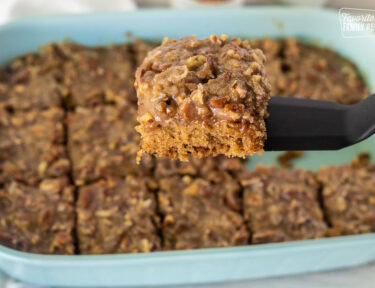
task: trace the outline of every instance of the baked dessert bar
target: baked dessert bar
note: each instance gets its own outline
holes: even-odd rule
[[[31,53],[15,59],[0,69],[0,107],[13,111],[22,111],[34,109],[40,110],[55,107],[61,106],[62,100],[61,72],[57,70],[55,66],[49,60],[48,53]]]
[[[106,103],[136,102],[136,97],[134,87],[134,67],[132,61],[129,45],[125,44],[106,47],[102,47],[92,48],[81,46],[74,47],[72,43],[62,44],[62,51],[66,54],[68,59],[64,65],[64,83],[66,90],[65,92],[68,96],[68,105],[71,107],[83,106],[88,107]]]
[[[369,91],[364,80],[353,62],[341,56],[336,52],[330,49],[302,43],[294,38],[289,38],[278,40],[265,38],[261,39],[249,40],[252,46],[263,50],[267,58],[265,69],[272,88],[271,95],[276,96],[305,98],[319,100],[331,101],[343,104],[354,104],[369,96]]]
[[[0,190],[0,244],[15,249],[27,252],[43,254],[75,254],[75,249],[72,235],[74,226],[73,189],[69,184],[68,178],[62,177],[63,178],[47,179],[40,182],[40,184],[34,187],[14,181],[7,182]]]
[[[241,183],[244,188],[244,217],[247,222],[252,235],[252,243],[266,243],[319,238],[324,237],[327,231],[327,227],[323,219],[323,214],[318,201],[318,191],[319,185],[315,178],[313,173],[305,170],[291,170],[273,167],[266,168],[259,165],[256,170],[252,172],[248,171],[241,175]]]
[[[343,104],[354,104],[369,96],[369,91],[355,65],[332,50],[325,48],[318,48],[314,46],[300,43],[294,38],[286,39],[285,56],[285,63],[289,81],[285,95],[295,95],[295,97],[331,101]]]
[[[248,42],[235,38],[227,43],[227,36],[223,35],[219,37],[213,35],[206,39],[195,39],[195,37],[188,37],[177,40],[164,40],[162,45],[151,51],[137,71],[135,85],[138,97],[138,120],[140,124],[136,129],[142,135],[140,154],[144,152],[179,160],[187,161],[190,153],[198,159],[205,156],[222,154],[232,157],[237,156],[242,157],[256,153],[263,153],[263,144],[266,138],[266,129],[264,119],[267,115],[266,109],[269,98],[270,87],[264,73],[265,57],[260,50],[251,48]]]
[[[165,89],[155,100],[161,109],[153,112],[163,121],[170,119],[181,125],[178,119],[185,123],[182,108],[191,106],[197,111],[185,110],[184,114],[202,119],[232,114],[231,108],[242,107],[241,88],[253,88],[245,80],[229,88],[224,84],[233,81],[237,76],[224,73],[238,64],[236,74],[251,57],[260,56],[251,65],[260,69],[252,71],[264,81],[263,64],[272,85],[272,95],[330,100],[346,104],[356,103],[367,96],[367,89],[354,64],[332,52],[290,40],[259,39],[250,41],[251,47],[263,50],[267,58],[267,62],[245,43],[238,40],[227,42],[223,36],[199,41],[190,37],[182,40],[192,44],[181,53],[171,54],[172,47],[183,42],[166,41],[163,47],[150,52],[157,44],[139,40],[131,44],[92,48],[70,42],[54,43],[45,46],[37,53],[30,53],[14,60],[0,69],[0,245],[27,252],[53,254],[91,254],[124,253],[247,245],[252,232],[252,243],[262,243],[315,238],[326,236],[374,232],[375,221],[373,169],[368,155],[362,154],[350,165],[323,168],[318,173],[318,183],[314,174],[308,171],[271,168],[259,168],[254,172],[248,172],[240,159],[220,156],[198,159],[196,155],[221,154],[190,147],[169,151],[176,158],[189,158],[189,162],[143,157],[140,165],[136,165],[136,154],[139,148],[140,136],[134,129],[137,124],[136,98],[133,86],[135,68],[147,57],[140,76],[143,85],[150,80],[156,90]],[[230,95],[228,108],[213,107],[209,101]],[[202,97],[213,115],[202,116],[206,110],[194,102],[201,91],[207,94]],[[245,96],[253,101],[260,110],[266,98],[255,98],[262,93],[257,90]],[[231,133],[246,123],[224,118]],[[286,166],[292,153],[288,153],[281,160]],[[188,106],[182,106],[177,97],[182,95]],[[257,114],[253,121],[260,123],[264,116]],[[150,121],[147,132],[152,135],[153,127]],[[76,186],[70,186],[70,173]],[[320,207],[324,207],[325,217],[324,222]],[[242,60],[235,57],[241,53],[245,55]],[[319,184],[323,194],[317,197]],[[180,79],[181,73],[187,71],[186,77]],[[74,188],[79,201],[74,201]],[[225,145],[219,149],[230,151]],[[163,131],[156,125],[155,131]],[[260,84],[265,94],[267,89]]]
[[[130,173],[141,175],[147,175],[152,165],[152,161],[151,157],[144,157],[145,161],[142,161],[141,165],[137,165],[136,158],[139,142],[139,135],[134,129],[136,122],[136,109],[131,105],[123,105],[117,106],[104,105],[95,107],[77,107],[75,111],[70,113],[68,117],[68,146],[73,168],[73,177],[76,185],[81,185],[109,176],[126,176]]]
[[[192,172],[183,173],[180,169],[180,174],[171,175],[167,177],[159,178],[160,187],[158,193],[159,209],[163,217],[162,227],[164,242],[164,249],[168,250],[223,247],[241,245],[247,245],[249,236],[244,223],[243,218],[240,213],[241,209],[240,188],[238,183],[226,171],[216,171],[212,170],[212,174],[206,178],[203,177],[190,175]]]
[[[317,174],[318,180],[323,184],[323,201],[328,220],[332,226],[331,235],[340,235],[366,233],[375,232],[375,167],[362,165],[357,167],[354,165],[343,165],[339,166],[322,167]]]
[[[78,192],[77,212],[78,216],[78,235],[79,249],[81,254],[99,254],[122,253],[150,252],[160,249],[161,245],[160,239],[158,235],[159,222],[159,218],[156,213],[156,202],[153,193],[149,191],[143,179],[132,176],[124,178],[108,178],[80,188]]]
[[[64,146],[64,130],[63,123],[64,111],[58,108],[53,108],[42,111],[34,110],[27,112],[20,112],[10,113],[5,110],[0,111],[0,178],[5,181],[11,179],[34,185],[43,179],[53,177],[59,177],[67,174],[70,168],[70,163],[67,157],[66,149]]]

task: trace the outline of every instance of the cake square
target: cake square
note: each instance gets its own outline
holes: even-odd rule
[[[73,204],[74,203],[73,188],[69,183],[68,178],[62,177],[63,178],[47,179],[43,180],[35,187],[27,185],[14,181],[7,182],[0,190],[0,244],[21,251],[42,254],[74,254],[75,250],[73,236],[74,218],[75,220]]]
[[[128,174],[147,175],[152,167],[152,161],[151,157],[144,157],[141,165],[137,165],[136,158],[139,142],[139,137],[134,128],[136,121],[136,109],[131,105],[118,106],[105,105],[94,107],[77,107],[74,112],[71,112],[68,117],[68,146],[73,168],[73,177],[76,185],[80,185],[110,176],[127,176]]]
[[[244,188],[244,216],[247,223],[252,234],[252,243],[256,244],[320,238],[325,236],[327,231],[327,226],[323,218],[323,213],[319,204],[318,193],[319,185],[312,172],[298,169],[294,170],[272,167],[266,168],[259,165],[254,172],[249,171],[245,172],[240,176],[241,184]]]
[[[63,176],[67,174],[70,168],[70,161],[68,160],[66,150],[64,146],[64,129],[63,125],[64,111],[58,108],[53,108],[41,111],[35,110],[27,112],[18,112],[12,113],[2,110],[0,118],[0,177],[4,180],[16,180],[33,185],[46,178]]]
[[[265,38],[250,40],[251,46],[261,49],[267,58],[265,68],[268,79],[271,85],[271,96],[306,98],[309,99],[331,101],[343,104],[355,104],[369,96],[369,91],[364,80],[355,64],[350,60],[327,48],[302,43],[295,38],[288,38],[280,40]]]
[[[168,177],[159,178],[159,186],[158,197],[159,209],[163,219],[162,226],[164,249],[172,250],[223,247],[245,245],[248,243],[249,235],[240,212],[241,210],[240,188],[238,183],[225,171],[211,170],[211,174],[206,171],[207,178],[200,177],[198,173],[195,177],[193,170],[187,169],[185,164],[185,173],[179,168],[175,174],[169,173]]]
[[[148,189],[144,180],[133,176],[129,176],[125,178],[108,178],[104,180],[100,180],[92,184],[80,187],[78,193],[77,211],[78,219],[78,235],[79,249],[81,254],[102,254],[125,253],[149,252],[161,249],[161,244],[158,232],[159,224],[159,218],[156,211],[156,206],[155,195]]]
[[[327,48],[322,48],[307,44],[300,43],[296,38],[287,38],[285,42],[283,66],[286,77],[286,84],[280,96],[294,97],[330,101],[348,105],[357,103],[370,95],[369,91],[364,80],[353,62],[343,57],[337,53]]]
[[[68,97],[68,106],[73,107],[81,106],[88,107],[100,104],[131,102],[135,103],[136,99],[134,87],[134,67],[129,45],[125,44],[106,47],[91,48],[82,46],[74,47],[71,43],[69,47],[61,46],[68,59],[64,65],[64,83]]]
[[[324,206],[328,220],[332,227],[331,234],[335,236],[340,235],[367,233],[375,232],[375,170],[373,166],[363,166],[357,167],[353,165],[343,165],[337,166],[322,167],[317,173],[317,177],[323,186],[322,195]]]
[[[56,70],[57,62],[49,61],[49,57],[44,53],[30,53],[15,59],[0,69],[0,107],[13,111],[26,111],[34,109],[41,110],[53,107],[60,107],[63,101],[61,80],[61,71]]]
[[[206,39],[195,39],[195,37],[188,37],[177,40],[164,40],[162,45],[149,52],[141,66],[137,69],[135,85],[138,98],[138,117],[139,125],[136,130],[141,134],[141,149],[140,154],[147,153],[185,161],[189,160],[189,154],[196,158],[222,154],[231,157],[237,156],[242,157],[256,153],[262,153],[264,142],[266,138],[266,129],[264,120],[267,115],[266,110],[270,92],[270,87],[264,73],[265,57],[259,49],[252,49],[247,41],[242,41],[236,37],[227,43],[227,36],[223,35],[219,37],[213,35]]]

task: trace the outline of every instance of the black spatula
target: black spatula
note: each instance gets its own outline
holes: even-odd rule
[[[297,151],[308,150],[337,150],[357,143],[367,138],[375,133],[375,94],[354,105],[343,105],[332,102],[293,98],[275,97],[271,97],[268,109],[270,115],[266,122],[268,139],[265,144],[265,151],[282,151],[293,150]]]

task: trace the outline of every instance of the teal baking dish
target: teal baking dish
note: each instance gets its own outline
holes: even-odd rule
[[[326,239],[228,248],[204,249],[189,251],[158,252],[147,254],[107,255],[89,256],[63,256],[39,255],[20,252],[0,246],[0,270],[20,280],[34,284],[48,286],[82,287],[95,286],[146,286],[187,284],[232,281],[321,271],[364,264],[375,260],[375,234],[367,234]],[[249,9],[233,10],[172,11],[162,10],[70,16],[55,16],[22,20],[0,27],[0,64],[5,62],[16,56],[36,49],[41,45],[49,42],[68,39],[89,45],[100,45],[126,41],[125,33],[130,32],[133,36],[151,40],[159,40],[164,37],[180,37],[192,34],[202,37],[213,33],[247,37],[277,37],[296,36],[304,40],[331,47],[355,61],[365,75],[373,94],[375,85],[375,72],[372,67],[375,62],[375,38],[366,38],[346,39],[341,36],[338,15],[336,11],[313,9],[268,7],[258,7]],[[347,162],[360,151],[368,151],[374,154],[375,138],[373,137],[364,142],[341,151],[325,153],[319,152],[310,152],[296,162],[299,167],[315,169],[322,165]],[[255,163],[274,164],[276,153],[265,153],[265,156],[255,158],[249,165],[250,170]]]

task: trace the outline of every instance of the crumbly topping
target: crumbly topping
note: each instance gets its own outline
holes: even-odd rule
[[[240,188],[238,183],[226,173],[222,171],[219,177],[212,178],[211,181],[205,178],[195,177],[188,174],[176,175],[160,179],[160,189],[158,193],[159,208],[163,216],[163,223],[164,249],[183,249],[206,248],[234,246],[247,244],[249,236],[240,213],[241,207],[239,196]]]
[[[332,226],[332,235],[338,235],[366,233],[375,232],[375,168],[371,165],[355,165],[349,165],[322,167],[317,174],[318,180],[322,183],[323,187],[322,193],[324,206],[330,223]]]
[[[244,216],[247,221],[252,234],[252,243],[260,243],[279,242],[317,238],[325,237],[327,231],[327,227],[323,219],[323,213],[319,205],[318,198],[318,190],[319,186],[312,172],[303,170],[291,170],[272,167],[269,168],[258,166],[254,172],[247,171],[240,177],[240,181],[244,189]]]
[[[64,132],[63,123],[64,111],[58,108],[52,108],[50,109],[41,111],[33,110],[29,112],[22,112],[10,113],[3,110],[0,117],[0,176],[3,181],[13,179],[34,185],[44,178],[53,177],[58,177],[66,175],[70,169],[70,165],[64,145]]]
[[[156,202],[154,196],[148,189],[144,180],[131,176],[124,178],[109,178],[80,188],[78,193],[79,197],[77,205],[78,221],[78,234],[80,246],[80,253],[87,254],[124,253],[149,252],[161,249],[161,245],[157,230],[159,227],[159,219],[156,213]]]
[[[73,192],[73,188],[70,186],[67,178],[58,178],[54,179],[45,179],[36,187],[26,185],[13,181],[7,183],[4,187],[0,189],[0,244],[5,246],[23,251],[44,254],[74,254],[75,250],[72,236],[74,223]]]

